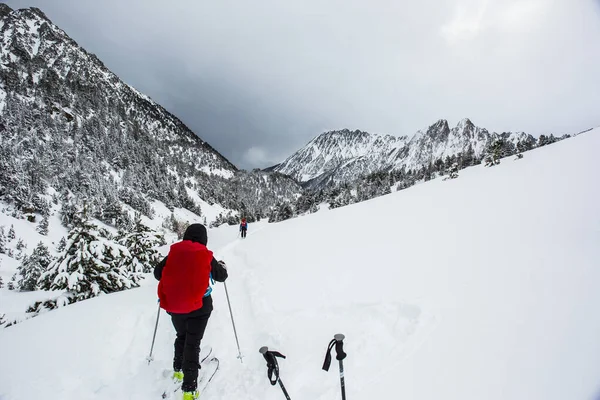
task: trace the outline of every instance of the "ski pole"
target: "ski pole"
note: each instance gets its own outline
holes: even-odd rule
[[[259,349],[259,351],[264,357],[267,362],[268,372],[267,370],[267,375],[270,382],[273,386],[278,383],[282,390],[287,400],[291,400],[279,375],[279,369],[276,357],[285,358],[287,357],[276,351],[269,351],[267,346],[264,346]],[[273,372],[275,375],[275,379],[273,379]]]
[[[340,376],[342,400],[346,400],[345,391],[345,384],[344,375],[343,360],[347,355],[343,350],[343,341],[345,337],[343,334],[336,334],[333,339],[328,346],[326,355],[322,369],[328,372],[331,362],[331,350],[335,344],[336,352],[336,358],[339,362]]]
[[[237,359],[238,357],[243,364],[243,357],[241,353],[238,337],[235,324],[231,306],[227,288],[226,282],[223,282],[225,288],[227,300],[233,327],[235,337],[237,345],[238,350],[238,354]]]
[[[152,342],[152,343],[149,356],[148,355],[147,359],[149,365],[151,361],[153,361],[152,353],[155,340],[160,313],[160,300],[158,300],[158,309],[156,321],[154,331]]]

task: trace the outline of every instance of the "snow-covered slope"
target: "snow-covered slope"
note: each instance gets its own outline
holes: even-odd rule
[[[265,362],[257,351],[263,344],[288,356],[279,362],[282,378],[293,399],[339,399],[339,379],[335,360],[328,374],[320,369],[327,344],[336,332],[346,334],[346,395],[355,400],[387,399],[526,400],[596,399],[600,393],[600,289],[600,187],[598,183],[600,128],[551,146],[533,150],[522,160],[505,159],[498,167],[477,166],[461,171],[458,180],[435,180],[368,201],[275,224],[251,224],[247,240],[236,239],[236,227],[224,227],[209,231],[209,244],[229,265],[230,279],[227,283],[245,363],[239,363],[223,286],[214,288],[215,306],[205,337],[221,360],[221,369],[205,394],[206,399],[276,400],[284,397],[279,389],[268,384]],[[173,330],[166,314],[162,313],[155,348],[155,360],[149,367],[145,361],[150,347],[156,310],[156,284],[150,280],[144,287],[75,304],[0,331],[0,396],[3,400],[44,399],[157,399],[165,383],[161,381],[162,370],[171,364]]]
[[[34,8],[12,10],[4,3],[0,7],[0,75],[2,79],[1,98],[8,96],[14,102],[27,103],[36,108],[58,115],[57,119],[74,120],[81,123],[94,117],[101,119],[105,127],[121,123],[126,133],[148,134],[157,141],[167,142],[169,150],[185,156],[187,152],[192,152],[190,159],[198,170],[211,174],[231,177],[236,168],[186,127],[182,122],[148,97],[123,82],[94,55],[82,48],[63,31],[51,22],[41,10]],[[3,103],[0,111],[6,111],[6,103]]]
[[[13,10],[5,4],[0,5],[0,199],[15,204],[25,212],[41,211],[35,199],[46,194],[48,185],[61,194],[72,192],[77,199],[87,198],[93,211],[101,214],[107,203],[123,202],[150,216],[152,212],[146,201],[159,200],[171,208],[177,207],[186,208],[199,214],[206,203],[253,216],[268,213],[270,207],[282,200],[293,200],[302,189],[288,177],[273,177],[271,173],[260,174],[262,178],[240,171],[181,121],[158,104],[122,81],[95,56],[84,49],[36,8]],[[253,182],[253,190],[248,190],[241,184],[244,180]]]
[[[443,161],[446,157],[457,156],[481,158],[487,145],[495,138],[502,138],[515,145],[519,142],[530,144],[536,142],[533,137],[522,132],[495,134],[476,126],[468,119],[462,119],[455,128],[450,129],[446,120],[440,120],[426,129],[419,131],[411,138],[347,130],[326,132],[312,140],[307,145],[273,168],[274,170],[291,176],[302,182],[308,182],[309,186],[323,187],[332,182],[349,182],[363,175],[381,171],[405,169],[413,171],[433,163],[439,159]]]

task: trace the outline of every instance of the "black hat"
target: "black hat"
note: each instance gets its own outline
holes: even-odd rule
[[[206,245],[207,243],[207,231],[204,225],[198,223],[189,225],[184,234],[183,240],[189,240]]]

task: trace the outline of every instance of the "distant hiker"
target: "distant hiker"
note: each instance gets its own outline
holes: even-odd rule
[[[191,224],[186,230],[182,241],[171,245],[168,255],[154,268],[154,277],[159,280],[158,293],[161,308],[165,309],[171,317],[173,325],[176,331],[176,337],[174,345],[173,376],[175,380],[182,381],[183,399],[189,400],[198,399],[197,383],[199,364],[200,343],[203,337],[213,306],[211,295],[212,289],[210,284],[213,279],[220,282],[224,282],[228,276],[225,262],[214,259],[212,251],[207,249],[207,230],[203,224]]]
[[[246,218],[244,218],[241,220],[240,227],[241,237],[245,239],[246,235],[248,227],[247,223]]]

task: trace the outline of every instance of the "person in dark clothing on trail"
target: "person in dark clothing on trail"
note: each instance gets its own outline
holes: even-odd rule
[[[228,277],[226,265],[223,261],[218,261],[213,257],[213,253],[206,246],[208,241],[206,227],[201,224],[192,224],[186,230],[182,241],[171,245],[168,255],[154,267],[154,277],[159,280],[158,293],[161,308],[165,309],[171,317],[173,325],[176,331],[176,337],[174,345],[173,376],[175,380],[182,381],[183,399],[188,400],[198,399],[197,383],[199,364],[200,343],[202,339],[211,313],[213,309],[211,279],[223,283]]]
[[[246,235],[248,227],[247,223],[246,218],[244,218],[241,220],[240,227],[241,237],[245,239]]]

